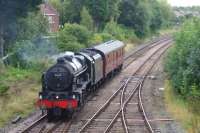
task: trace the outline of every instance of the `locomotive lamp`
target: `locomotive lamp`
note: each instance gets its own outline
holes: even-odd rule
[[[76,98],[74,94],[72,97],[74,100]]]

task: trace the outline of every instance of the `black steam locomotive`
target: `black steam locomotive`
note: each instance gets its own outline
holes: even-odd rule
[[[63,114],[69,114],[69,112],[72,112],[83,105],[86,95],[97,88],[106,78],[112,75],[117,71],[121,70],[123,64],[124,50],[124,46],[125,46],[122,42],[118,41],[110,41],[105,43],[89,48],[84,49],[79,52],[75,53],[71,52],[67,52],[63,56],[58,58],[56,64],[51,67],[45,72],[43,73],[42,78],[42,90],[39,94],[38,106],[43,109],[47,110],[47,114],[50,119],[53,116],[60,116]]]

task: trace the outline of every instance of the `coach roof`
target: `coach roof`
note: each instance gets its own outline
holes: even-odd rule
[[[112,40],[110,41],[109,41],[105,43],[95,46],[93,48],[101,51],[105,54],[106,54],[119,49],[125,46],[123,42],[116,40],[117,41]]]

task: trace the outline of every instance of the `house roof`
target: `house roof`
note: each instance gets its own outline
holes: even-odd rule
[[[44,15],[58,15],[59,17],[59,14],[57,10],[50,4],[49,3],[45,3],[40,5],[41,10]]]

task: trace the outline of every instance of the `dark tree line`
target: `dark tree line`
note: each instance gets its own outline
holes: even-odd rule
[[[136,33],[139,37],[143,37],[161,28],[161,27],[170,25],[173,15],[172,9],[171,8],[167,3],[165,0],[157,1],[159,0],[61,0],[50,0],[51,3],[59,10],[61,19],[61,24],[68,23],[80,23],[81,19],[81,14],[83,7],[86,7],[92,17],[92,18],[94,22],[94,26],[100,31],[105,27],[106,23],[110,22],[112,20],[116,21],[119,24],[121,24],[134,29]]]
[[[88,40],[88,43],[95,42],[105,41],[105,38],[109,39],[110,38],[123,39],[132,38],[127,34],[130,33],[135,38],[134,32],[137,36],[141,38],[149,35],[156,32],[158,30],[163,27],[166,27],[170,25],[173,14],[170,6],[163,0],[108,0],[47,0],[60,12],[60,24],[64,26],[65,23],[69,23],[71,24],[75,23],[87,28],[91,32],[95,33],[93,37]],[[0,57],[8,53],[12,50],[16,43],[16,41],[19,45],[21,41],[26,40],[30,40],[39,34],[46,32],[46,23],[42,16],[38,14],[38,8],[42,1],[43,0],[30,0],[26,1],[18,0],[0,0],[0,42]],[[75,29],[80,28],[80,32],[83,28],[79,26],[75,25]],[[110,28],[112,31],[105,30],[106,26]],[[106,33],[102,32],[106,31]],[[86,46],[89,44],[85,44]]]
[[[0,57],[3,57],[4,55],[5,49],[8,48],[4,45],[7,44],[10,40],[14,40],[16,37],[18,33],[17,32],[17,20],[22,17],[25,17],[29,11],[32,11],[37,10],[38,6],[42,1],[43,0],[0,0]]]

